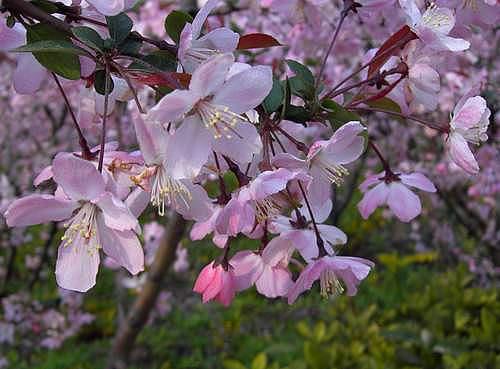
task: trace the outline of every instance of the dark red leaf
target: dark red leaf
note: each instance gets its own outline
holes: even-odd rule
[[[243,50],[259,48],[265,48],[277,46],[282,46],[275,38],[269,35],[260,33],[255,33],[251,34],[248,34],[240,37],[239,42],[237,48],[239,50]]]
[[[189,86],[191,75],[186,73],[167,72],[161,73],[147,73],[131,72],[130,77],[139,82],[147,85],[154,86],[162,86],[169,87],[173,89],[179,89],[186,88]]]
[[[416,34],[411,30],[409,26],[405,25],[399,30],[386,40],[382,46],[379,49],[373,58],[368,70],[368,79],[374,76],[386,62],[391,56],[395,55],[410,41],[418,38]]]

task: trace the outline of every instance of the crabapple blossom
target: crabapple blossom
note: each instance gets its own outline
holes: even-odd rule
[[[432,49],[439,50],[460,51],[467,50],[471,44],[468,41],[448,36],[455,24],[455,17],[452,10],[448,8],[441,8],[432,2],[422,14],[413,0],[398,0],[401,6],[407,15],[408,23],[412,29],[426,46]]]
[[[195,283],[193,290],[198,293],[202,294],[202,298],[204,303],[214,299],[220,302],[225,306],[229,306],[235,296],[236,290],[235,277],[231,266],[224,267],[220,264],[216,265],[214,261],[204,267],[200,273]]]
[[[368,177],[360,186],[360,190],[364,192],[364,197],[358,205],[359,211],[365,220],[374,212],[377,207],[387,204],[392,211],[401,221],[406,222],[410,221],[420,214],[422,209],[419,197],[405,186],[414,187],[427,192],[437,192],[434,184],[426,177],[422,174],[417,172],[409,174],[398,174],[390,173],[384,172]]]
[[[450,131],[446,141],[449,154],[452,161],[469,174],[474,175],[479,172],[479,167],[476,160],[469,147],[468,142],[478,145],[488,139],[486,132],[488,128],[491,113],[486,104],[485,99],[479,96],[468,97],[465,101],[460,101],[455,108],[453,114],[450,124]]]
[[[130,212],[125,204],[105,189],[106,185],[101,175],[92,164],[69,153],[59,155],[53,160],[52,171],[56,182],[61,190],[54,195],[32,195],[16,200],[10,205],[5,214],[9,226],[22,227],[52,221],[68,221],[65,225],[67,229],[60,244],[56,268],[56,278],[59,285],[63,288],[81,292],[85,292],[94,286],[98,270],[100,249],[121,265],[128,269],[134,275],[143,270],[144,258],[142,249],[134,231],[138,225],[137,220]],[[88,179],[88,186],[80,181],[80,175]]]
[[[211,11],[220,3],[220,0],[208,0],[196,15],[192,23],[186,23],[181,33],[179,46],[178,57],[183,69],[187,72],[192,73],[201,64],[209,59],[213,56],[222,53],[229,53],[234,51],[238,45],[239,35],[235,32],[225,27],[221,27],[213,30],[201,37],[201,32],[204,24]]]
[[[361,281],[367,277],[370,271],[374,266],[374,263],[365,259],[354,257],[332,256],[325,256],[311,262],[301,273],[294,285],[288,294],[288,303],[292,304],[298,297],[303,292],[310,289],[316,280],[320,280],[321,295],[325,297],[334,296],[343,292],[344,288],[338,279],[340,279],[345,283],[347,290],[347,295],[352,296],[357,293],[357,287]]]

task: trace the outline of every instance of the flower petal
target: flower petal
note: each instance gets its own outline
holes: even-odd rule
[[[272,87],[272,71],[270,67],[262,66],[257,66],[245,70],[229,78],[219,90],[215,94],[212,102],[229,108],[233,112],[237,114],[241,114],[254,108],[260,104],[269,93]]]
[[[144,252],[136,234],[132,231],[119,231],[109,228],[102,217],[98,217],[98,225],[99,237],[102,243],[103,251],[117,263],[125,268],[133,275],[135,275],[144,270]]]
[[[95,202],[95,203],[102,211],[103,218],[106,226],[115,230],[123,231],[128,230],[132,230],[137,227],[138,221],[132,214],[126,205],[112,194],[108,192],[106,192],[99,197]]]
[[[17,56],[17,66],[13,76],[13,84],[16,91],[20,94],[32,94],[38,90],[47,76],[47,70],[35,59],[33,55],[28,53]]]
[[[428,178],[422,174],[417,172],[409,174],[401,174],[400,176],[401,182],[406,185],[414,187],[427,192],[437,192],[436,188],[432,182]]]
[[[387,201],[388,206],[399,219],[404,222],[409,222],[421,213],[421,203],[419,197],[406,187],[402,183],[394,182],[389,185],[389,192],[388,196]]]
[[[93,200],[100,196],[105,191],[105,184],[102,176],[97,170],[93,163],[79,158],[73,154],[69,153],[60,153],[55,158],[53,162],[52,169],[55,182],[61,186],[67,196],[74,200]]]
[[[19,199],[10,204],[5,214],[7,225],[11,227],[21,227],[44,223],[51,221],[60,221],[71,218],[72,213],[81,206],[75,201],[70,201],[56,198],[51,195],[43,195],[33,194]]]
[[[89,246],[78,232],[76,237],[71,244],[67,245],[63,244],[59,246],[55,272],[57,284],[61,287],[65,289],[81,292],[86,292],[95,285],[100,259],[98,250],[89,248]]]
[[[457,133],[451,133],[448,140],[448,150],[451,160],[457,165],[469,174],[476,175],[479,171],[479,166],[473,154],[469,147],[467,142],[463,136]]]
[[[379,183],[378,185],[371,189],[366,192],[362,200],[358,204],[358,209],[363,218],[366,219],[374,212],[376,208],[382,205],[386,202],[388,196],[389,190],[388,186],[384,183]]]
[[[189,90],[176,90],[164,96],[145,116],[145,121],[150,123],[163,124],[173,122],[183,117],[183,115],[191,110],[200,97],[199,95]]]
[[[214,93],[220,89],[224,82],[231,66],[234,62],[234,55],[227,53],[225,54],[221,54],[213,57],[197,68],[192,75],[189,87],[190,91],[198,95],[199,97],[203,98]]]
[[[215,29],[197,40],[193,41],[192,46],[196,48],[204,48],[213,50],[217,50],[224,53],[227,52],[233,52],[236,48],[238,44],[239,40],[239,34],[225,27]]]

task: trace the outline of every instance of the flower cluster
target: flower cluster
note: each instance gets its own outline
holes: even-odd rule
[[[368,276],[375,263],[362,258],[340,255],[347,251],[348,236],[334,224],[334,193],[343,187],[353,167],[372,150],[381,165],[358,186],[364,195],[357,208],[365,220],[379,207],[386,205],[401,222],[412,222],[422,211],[421,199],[409,187],[432,193],[438,191],[429,178],[414,168],[396,168],[397,159],[383,154],[372,122],[378,122],[381,114],[422,124],[455,165],[471,176],[481,171],[469,144],[477,145],[487,141],[491,110],[473,87],[456,104],[448,123],[425,120],[411,114],[432,113],[438,108],[441,86],[441,61],[457,58],[472,46],[465,33],[455,27],[458,18],[468,17],[481,28],[493,24],[486,8],[498,19],[498,5],[478,0],[478,13],[470,14],[469,4],[432,4],[423,9],[414,0],[386,1],[343,1],[341,7],[334,8],[338,23],[332,39],[317,50],[311,39],[324,37],[322,28],[314,31],[331,3],[321,1],[255,1],[246,11],[270,13],[269,18],[240,15],[250,29],[275,30],[277,16],[293,15],[278,35],[290,43],[285,47],[268,34],[254,32],[243,36],[226,26],[218,27],[206,20],[220,2],[208,0],[193,19],[185,15],[183,27],[177,33],[167,26],[168,40],[150,39],[132,30],[133,20],[123,13],[133,5],[133,1],[87,1],[78,14],[64,13],[68,8],[57,6],[59,12],[78,24],[59,38],[39,41],[42,24],[30,25],[23,20],[34,16],[11,10],[10,18],[0,19],[0,51],[19,51],[12,60],[16,67],[11,83],[19,94],[32,94],[52,78],[67,102],[78,137],[80,152],[58,151],[49,167],[44,168],[35,179],[35,186],[51,183],[53,193],[36,193],[10,201],[3,211],[8,227],[23,227],[49,222],[62,222],[65,229],[58,251],[55,274],[59,287],[84,293],[95,285],[102,252],[113,263],[136,275],[145,269],[144,251],[139,240],[142,228],[138,219],[150,203],[160,217],[174,211],[193,223],[189,236],[195,241],[210,235],[221,254],[202,269],[194,285],[194,291],[202,295],[203,303],[214,299],[228,306],[238,292],[254,287],[267,298],[285,297],[290,304],[319,281],[321,296],[356,295],[359,283]],[[353,27],[354,14],[371,23],[379,13],[395,32],[374,34],[380,48],[367,52],[354,46],[362,37],[351,40],[341,27]],[[128,128],[139,149],[121,150],[110,138],[109,120],[128,100],[128,126],[114,123],[117,138]],[[77,78],[70,82],[71,74],[46,55],[59,53],[77,63]],[[257,239],[259,247],[232,252],[235,238]],[[331,64],[343,48],[349,57],[358,56],[364,64]],[[101,131],[101,146],[90,149],[85,134]],[[308,56],[318,60],[316,73],[296,60],[308,61]],[[73,112],[65,91],[77,100],[78,112]],[[252,54],[241,51],[273,47],[267,51]],[[151,264],[152,252],[147,250],[146,265]],[[396,6],[399,17],[388,15]],[[151,45],[159,49],[146,54]]]

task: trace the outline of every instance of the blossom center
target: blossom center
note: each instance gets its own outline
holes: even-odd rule
[[[344,182],[344,177],[350,173],[343,165],[331,162],[321,157],[319,154],[314,160],[314,164],[319,168],[321,173],[327,180],[333,184],[340,185]]]
[[[64,242],[61,244],[65,247],[72,245],[85,244],[87,247],[87,252],[91,255],[97,252],[101,247],[97,228],[96,217],[98,209],[94,204],[89,203],[85,203],[76,214],[68,223],[64,225],[67,229],[64,235],[61,239]],[[75,242],[78,240],[82,240],[84,242]]]
[[[321,272],[320,277],[320,295],[325,298],[329,298],[331,296],[335,297],[343,293],[344,289],[342,285],[338,279],[333,271],[329,269],[326,269]]]
[[[187,187],[180,181],[169,176],[164,168],[160,166],[157,169],[151,188],[151,203],[158,208],[158,213],[160,216],[164,216],[166,206],[174,205],[175,206],[184,204],[183,205],[189,209],[189,203],[192,198],[191,194]]]
[[[236,125],[240,122],[247,121],[244,117],[233,112],[229,108],[225,106],[214,104],[205,100],[201,100],[197,105],[196,108],[206,128],[212,131],[214,138],[218,139],[224,136],[229,139],[235,135],[241,138],[241,137],[235,130]]]
[[[422,24],[428,27],[433,29],[451,25],[451,18],[447,15],[440,12],[438,6],[432,2],[431,4],[427,9],[422,16],[421,20]]]
[[[212,57],[220,53],[218,52],[220,51],[216,50],[207,48],[195,47],[191,47],[186,51],[185,56],[190,59],[194,62],[198,64],[202,64],[203,63]]]
[[[279,215],[281,210],[279,206],[272,199],[268,198],[264,198],[264,199],[256,201],[255,209],[256,211],[256,218],[259,223],[264,223],[268,219],[273,218]]]

